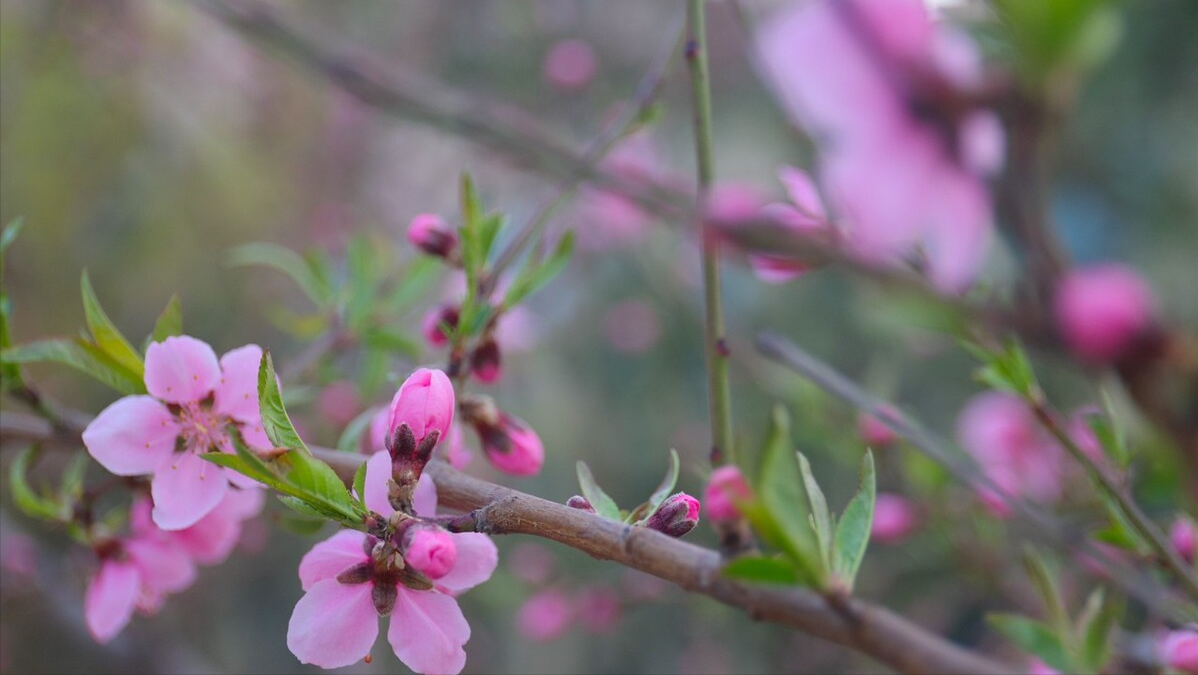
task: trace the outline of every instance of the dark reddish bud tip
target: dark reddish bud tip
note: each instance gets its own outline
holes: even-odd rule
[[[566,505],[572,508],[585,511],[592,513],[595,513],[595,509],[586,498],[578,495],[574,495],[567,500]]]
[[[699,520],[700,504],[697,499],[685,493],[680,492],[670,496],[645,524],[648,528],[656,530],[672,537],[682,537],[696,526]]]
[[[390,455],[393,460],[403,457],[411,457],[416,453],[417,447],[416,439],[410,426],[405,423],[401,423],[387,439],[387,449]]]
[[[472,375],[479,381],[485,384],[495,383],[501,377],[501,355],[498,343],[493,338],[489,338],[476,348],[470,356],[470,367]]]
[[[426,253],[452,261],[456,259],[458,244],[457,236],[441,217],[434,214],[419,214],[411,221],[407,234],[409,241]]]
[[[446,331],[451,331],[456,329],[460,316],[459,308],[452,305],[445,305],[426,314],[422,323],[422,334],[429,344],[435,347],[443,346],[448,343],[449,336]]]

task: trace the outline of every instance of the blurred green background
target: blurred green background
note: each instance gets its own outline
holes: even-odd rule
[[[186,330],[222,352],[251,341],[271,348],[282,365],[299,352],[316,324],[311,305],[284,276],[273,270],[229,266],[229,249],[255,240],[323,250],[340,262],[353,236],[364,236],[381,275],[410,268],[417,257],[403,238],[410,217],[430,210],[455,219],[459,173],[469,169],[488,203],[520,223],[555,192],[553,183],[451,134],[385,118],[237,36],[185,2],[0,1],[0,221],[28,220],[5,266],[17,342],[76,333],[83,322],[77,280],[85,267],[112,319],[135,339],[147,333],[172,292],[182,297]],[[701,494],[708,439],[697,247],[675,228],[654,226],[633,246],[581,249],[564,275],[530,302],[531,349],[505,354],[506,378],[489,393],[539,431],[548,451],[544,471],[532,480],[499,476],[477,456],[469,471],[560,502],[575,494],[574,461],[584,458],[620,504],[635,505],[655,487],[672,446],[684,457],[680,489]],[[1198,4],[1132,2],[1121,7],[1122,41],[1081,86],[1077,108],[1057,139],[1051,202],[1058,231],[1076,260],[1127,260],[1150,278],[1170,319],[1194,330],[1198,313],[1193,297],[1198,237]],[[402,3],[276,3],[312,31],[451,86],[522,106],[555,134],[582,144],[599,131],[613,105],[629,95],[674,25],[680,3],[527,2],[410,0]],[[831,269],[782,286],[764,285],[734,258],[725,279],[738,436],[753,448],[774,400],[787,401],[796,415],[796,436],[836,506],[848,499],[861,453],[854,413],[751,353],[754,330],[780,331],[950,438],[957,412],[977,386],[952,338],[922,328],[918,306]],[[6,672],[306,672],[284,647],[287,618],[300,593],[295,566],[315,540],[272,527],[263,549],[243,551],[175,598],[153,619],[138,618],[107,648],[90,642],[79,619],[90,554],[24,520],[4,504],[5,530],[31,532],[49,561],[34,585],[5,572],[0,619],[0,664]],[[462,600],[473,629],[466,673],[875,672],[881,667],[858,656],[670,587],[644,602],[624,570],[547,543],[557,571],[549,585],[570,592],[592,584],[616,589],[625,601],[622,622],[596,635],[575,624],[560,639],[536,644],[520,636],[511,617],[535,588],[509,571],[507,554],[522,542],[502,539],[500,573]],[[954,639],[997,651],[1007,649],[982,623],[986,610],[1036,607],[1013,554],[1019,526],[981,518],[972,497],[906,448],[881,455],[881,488],[920,501],[926,525],[903,545],[873,548],[861,576],[859,591]],[[729,4],[709,5],[717,175],[783,198],[773,174],[782,163],[811,166],[810,144],[790,128],[752,72],[744,33]],[[413,366],[442,362],[442,351],[404,352],[345,353],[313,374],[292,396],[312,442],[333,445],[344,423],[318,407],[320,387],[346,378],[357,382],[355,411],[384,401]],[[676,62],[662,96],[662,117],[650,128],[660,170],[687,182],[693,172],[686,71]],[[565,91],[546,83],[541,66],[551,45],[569,37],[586,41],[598,57],[595,78],[582,89]],[[59,401],[96,413],[116,396],[72,371],[47,365],[26,371]],[[1076,369],[1047,359],[1042,373],[1064,409],[1090,400]],[[419,341],[419,317],[442,296],[438,279],[388,327]],[[647,312],[657,321],[643,345],[622,348],[608,337]],[[984,283],[1009,284],[1014,268],[1000,244],[992,256]],[[348,672],[394,672],[401,667],[381,641],[371,663]],[[1154,454],[1147,465],[1168,495],[1171,458]],[[751,22],[763,19],[777,4],[753,1],[743,6]],[[566,209],[556,226],[586,223],[578,209]],[[715,535],[702,526],[688,538],[712,546]],[[640,303],[634,317],[609,311],[627,301]]]

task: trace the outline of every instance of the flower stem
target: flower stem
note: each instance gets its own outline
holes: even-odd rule
[[[703,0],[687,0],[687,40],[685,53],[690,73],[693,104],[693,123],[695,138],[698,193],[697,211],[700,219],[705,311],[705,354],[707,363],[709,403],[712,434],[711,460],[713,464],[721,464],[732,446],[732,428],[728,355],[725,339],[719,260],[719,241],[702,223],[702,216],[713,178],[710,88],[704,6]]]

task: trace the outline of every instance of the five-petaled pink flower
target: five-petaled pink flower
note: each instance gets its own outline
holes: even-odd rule
[[[203,453],[234,451],[226,429],[231,424],[238,428],[248,445],[264,449],[273,447],[262,428],[257,391],[257,379],[262,349],[252,344],[228,352],[218,360],[210,345],[189,336],[177,336],[149,345],[145,360],[145,384],[150,395],[127,396],[111,404],[84,430],[83,441],[90,454],[111,473],[127,476],[152,474],[151,489],[154,503],[153,520],[162,529],[175,530],[190,527],[215,508],[226,494],[230,482],[241,487],[257,486],[253,480],[200,458]]]
[[[398,658],[417,673],[457,675],[463,668],[466,657],[463,647],[472,632],[453,596],[488,580],[494,571],[498,560],[496,547],[486,535],[474,533],[450,534],[455,552],[453,566],[426,591],[407,587],[389,568],[375,567],[371,552],[378,543],[371,536],[346,529],[315,546],[301,561],[299,575],[305,594],[297,604],[288,627],[287,646],[300,661],[328,668],[347,666],[368,656],[378,634],[378,619],[385,611],[391,616],[387,637]],[[363,499],[368,508],[385,517],[394,513],[386,493],[391,461],[386,452],[374,454],[367,464]],[[415,514],[434,515],[436,507],[436,492],[429,476],[422,476],[412,497]]]

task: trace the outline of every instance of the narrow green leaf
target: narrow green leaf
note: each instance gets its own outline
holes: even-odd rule
[[[103,309],[90,282],[86,269],[81,276],[81,291],[87,324],[96,346],[120,365],[136,375],[140,380],[144,375],[144,366],[140,355],[111,321]]]
[[[183,319],[180,299],[177,294],[173,294],[164,309],[159,316],[150,337],[151,342],[161,342],[168,337],[183,335]]]
[[[23,215],[14,219],[7,224],[0,233],[0,259],[15,240],[26,223]]]
[[[27,482],[27,471],[28,465],[35,452],[33,448],[26,448],[17,455],[10,468],[10,483],[13,502],[20,510],[31,518],[40,519],[56,519],[59,515],[59,508],[54,501],[39,496]]]
[[[262,242],[242,245],[230,250],[226,263],[232,266],[245,266],[258,265],[272,268],[286,275],[319,307],[325,306],[331,298],[332,290],[326,278],[322,278],[319,273],[314,272],[311,262],[291,249],[275,244]]]
[[[1108,599],[1103,588],[1099,587],[1092,592],[1078,621],[1078,635],[1080,639],[1082,664],[1090,671],[1101,672],[1111,656],[1112,640],[1110,634],[1122,614],[1123,608],[1121,603]]]
[[[327,518],[306,506],[302,501],[293,497],[279,496],[280,501],[291,509],[292,513],[279,513],[275,515],[275,521],[278,526],[296,535],[307,537],[315,535],[321,531],[328,522]],[[317,514],[314,518],[313,514]]]
[[[1050,570],[1049,566],[1042,553],[1033,547],[1029,545],[1023,548],[1022,560],[1029,578],[1045,605],[1050,622],[1054,626],[1057,633],[1064,639],[1071,634],[1070,622],[1063,598],[1056,581],[1055,574]]]
[[[258,381],[258,391],[261,413],[264,429],[268,437],[277,447],[295,449],[310,456],[310,451],[299,436],[290,420],[280,393],[278,381],[269,350],[264,350],[260,365]]]
[[[747,514],[763,534],[772,533],[781,540],[771,542],[792,557],[808,574],[814,583],[822,586],[828,571],[823,565],[814,533],[809,524],[805,497],[797,457],[791,444],[788,413],[780,404],[772,412],[766,446],[763,452],[755,491],[758,496],[757,508],[750,509]]]
[[[676,449],[670,448],[670,462],[662,481],[650,496],[648,500],[637,509],[640,513],[629,514],[629,522],[643,522],[655,514],[673,491],[679,477],[680,461]]]
[[[311,519],[319,519],[321,526],[326,520],[326,515],[321,511],[311,506],[303,500],[289,495],[279,495],[278,500],[296,513]]]
[[[526,264],[511,286],[503,302],[504,307],[513,307],[533,293],[540,289],[566,268],[574,246],[575,236],[574,231],[568,231],[558,243],[552,255],[543,264],[530,260]]]
[[[816,539],[825,569],[832,569],[832,522],[825,497],[813,474],[810,464],[805,455],[797,453],[801,473],[812,516],[811,522],[816,534]]]
[[[365,496],[365,482],[367,466],[367,462],[364,461],[358,468],[355,473],[353,481],[353,490],[360,500],[364,500]]]
[[[0,351],[0,362],[7,364],[15,364],[53,362],[71,366],[124,394],[145,394],[144,380],[126,369],[97,347],[78,338],[72,340],[56,338],[38,341],[13,347]]]
[[[11,303],[4,290],[1,278],[0,281],[0,354],[12,346],[11,333]],[[0,366],[0,388],[7,390],[21,389],[24,385],[19,367],[14,363],[2,362]]]
[[[344,310],[345,323],[355,332],[361,332],[368,323],[376,302],[377,289],[380,281],[381,263],[379,256],[380,248],[364,235],[357,235],[350,239],[347,248],[346,256],[348,272],[345,290],[348,296],[345,301]]]
[[[304,500],[308,502],[332,506],[345,516],[351,518],[355,515],[351,505],[352,501],[347,489],[335,472],[329,465],[310,455],[293,451],[284,456],[290,462],[291,468],[286,474],[287,480],[313,498]]]
[[[499,212],[489,213],[481,222],[479,230],[479,251],[484,261],[489,258],[494,242],[505,223],[505,217]]]
[[[1025,617],[1007,614],[990,614],[986,619],[1009,640],[1024,652],[1037,657],[1052,668],[1062,672],[1074,672],[1065,649],[1057,635],[1045,624]]]
[[[722,568],[722,572],[724,576],[739,580],[760,583],[792,585],[798,584],[799,578],[792,563],[783,558],[751,557],[744,557],[734,560]]]
[[[867,451],[863,457],[860,469],[858,490],[844,511],[836,528],[834,553],[833,558],[835,572],[847,586],[851,590],[869,542],[876,497],[876,479],[874,462],[871,451]]]
[[[621,520],[620,510],[612,498],[597,484],[589,467],[586,463],[580,460],[576,464],[577,475],[583,495],[591,504],[599,515],[614,520]]]
[[[391,291],[382,302],[384,312],[389,316],[397,315],[408,309],[416,300],[428,297],[427,293],[433,282],[439,278],[441,272],[444,268],[440,261],[429,256],[421,256],[408,263]]]
[[[68,503],[72,503],[82,497],[86,472],[90,462],[89,456],[85,453],[80,453],[72,459],[63,472],[61,479],[60,494]]]
[[[422,347],[420,343],[409,335],[399,330],[381,327],[367,329],[361,336],[362,344],[369,348],[382,350],[392,354],[396,354],[415,359],[421,355]]]

